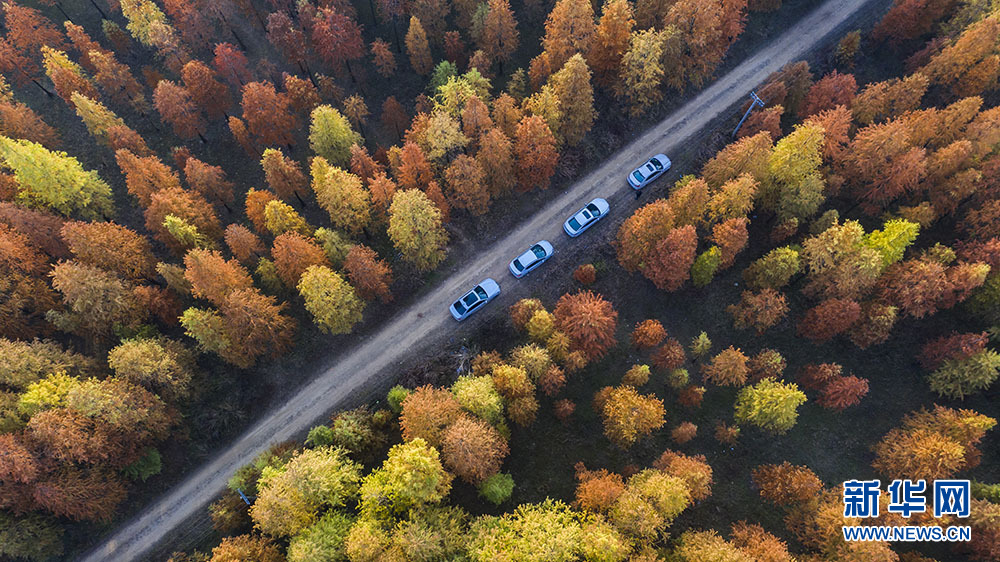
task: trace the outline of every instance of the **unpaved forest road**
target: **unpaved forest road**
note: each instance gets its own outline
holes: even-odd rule
[[[81,560],[92,562],[137,560],[186,520],[204,508],[225,488],[227,480],[234,472],[272,444],[302,434],[357,389],[363,388],[374,377],[392,375],[392,368],[408,356],[430,344],[446,340],[464,327],[453,320],[447,309],[451,302],[485,277],[493,277],[502,285],[502,294],[463,324],[477,324],[506,314],[505,308],[526,294],[531,283],[539,281],[541,270],[573,267],[577,262],[565,259],[572,249],[605,229],[613,229],[637,207],[651,200],[649,193],[635,201],[632,190],[626,185],[625,175],[650,156],[660,152],[668,155],[685,142],[698,142],[694,135],[722,112],[747,98],[750,89],[762,83],[771,73],[799,57],[849,19],[851,15],[872,0],[829,0],[750,58],[720,78],[685,105],[617,153],[491,247],[483,249],[482,257],[454,269],[454,273],[397,315],[380,330],[362,339],[347,356],[331,358],[329,367],[275,411],[265,417],[212,460],[107,539]],[[574,241],[562,232],[562,222],[594,197],[604,197],[610,202],[610,219],[604,219]],[[542,238],[551,241],[556,250],[555,256],[534,273],[521,280],[514,280],[507,270],[508,261]]]

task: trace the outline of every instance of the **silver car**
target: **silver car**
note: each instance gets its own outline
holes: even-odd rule
[[[552,245],[547,240],[542,240],[532,246],[525,252],[510,262],[509,269],[512,274],[515,278],[520,278],[539,266],[552,256],[554,252]]]
[[[609,210],[609,204],[604,198],[595,198],[583,208],[565,221],[563,227],[565,232],[571,237],[576,237],[606,215]]]
[[[669,158],[662,154],[657,154],[649,159],[648,161],[628,175],[627,180],[629,184],[633,189],[637,190],[641,189],[656,179],[671,168],[671,162]]]
[[[471,290],[453,303],[449,308],[452,315],[457,321],[462,321],[474,312],[478,310],[488,302],[500,294],[500,287],[498,283],[490,277],[481,282]]]

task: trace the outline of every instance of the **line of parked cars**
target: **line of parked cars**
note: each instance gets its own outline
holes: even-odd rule
[[[487,278],[478,284],[452,304],[449,309],[453,317],[458,321],[463,320],[481,308],[500,294],[500,286],[493,278]],[[577,237],[609,213],[610,207],[604,198],[595,198],[564,222],[563,230],[570,237]],[[540,266],[554,254],[554,248],[550,242],[541,239],[509,263],[508,269],[515,278],[520,279]],[[672,163],[665,155],[659,154],[652,157],[645,163],[627,176],[628,185],[636,190],[640,190],[668,171]]]

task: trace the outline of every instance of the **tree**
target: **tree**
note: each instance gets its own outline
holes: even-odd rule
[[[258,156],[260,152],[251,138],[244,121],[235,116],[229,116],[227,123],[231,133],[236,141],[240,144],[246,154],[252,157]]]
[[[733,316],[734,326],[738,329],[755,328],[758,334],[763,334],[766,330],[780,322],[787,314],[789,310],[785,297],[782,293],[770,288],[766,288],[757,293],[742,291],[740,303],[726,307],[727,312]]]
[[[780,105],[772,105],[757,112],[751,113],[739,131],[737,138],[743,138],[748,136],[752,136],[760,132],[767,132],[773,139],[782,137],[781,118],[784,113],[784,107]]]
[[[340,168],[332,167],[321,157],[314,157],[311,168],[312,186],[319,206],[328,212],[333,225],[349,232],[358,233],[365,229],[371,220],[371,208],[370,193],[364,189],[360,178]]]
[[[181,189],[180,179],[176,172],[154,155],[146,156],[138,156],[128,149],[120,149],[115,152],[117,162],[121,171],[125,177],[126,186],[130,194],[136,197],[142,206],[146,207],[150,205],[154,193],[168,188]]]
[[[304,562],[308,560],[323,559],[333,560],[346,558],[344,546],[345,539],[354,521],[353,517],[332,510],[321,517],[312,525],[302,530],[290,540],[286,558],[292,562]]]
[[[95,79],[102,92],[115,102],[123,105],[128,104],[140,112],[147,110],[148,104],[144,94],[142,85],[135,78],[127,65],[120,63],[112,53],[98,50],[92,50],[87,54],[95,68]]]
[[[717,188],[745,174],[749,174],[755,180],[762,182],[767,179],[770,156],[773,148],[771,136],[764,131],[753,136],[743,138],[726,146],[702,167],[702,178],[708,183],[711,188]]]
[[[353,246],[347,254],[343,266],[351,282],[361,297],[367,300],[372,300],[377,297],[384,302],[392,301],[392,296],[389,288],[392,283],[391,268],[369,247],[359,244]]]
[[[597,294],[589,291],[582,291],[577,293],[563,295],[559,300],[554,311],[557,328],[569,337],[574,348],[581,350],[590,360],[602,357],[615,341],[614,335],[618,314],[610,303]]]
[[[306,38],[304,33],[285,11],[277,11],[268,15],[266,29],[268,39],[289,62],[295,62],[301,64],[307,51]]]
[[[703,364],[702,368],[706,381],[720,385],[741,386],[746,382],[749,372],[747,364],[747,357],[737,348],[731,346],[712,358],[709,363]]]
[[[558,0],[545,21],[545,34],[542,40],[542,44],[551,68],[561,68],[569,58],[575,54],[588,52],[595,32],[595,27],[593,9],[591,3],[580,0]]]
[[[807,400],[805,394],[793,383],[784,383],[771,379],[765,379],[751,386],[745,387],[739,392],[735,406],[735,416],[737,421],[743,423],[750,423],[775,434],[781,434],[785,433],[794,426],[797,420],[797,408]]]
[[[397,192],[392,201],[389,211],[389,221],[388,234],[396,249],[402,253],[404,259],[410,262],[419,270],[428,271],[436,267],[444,258],[448,236],[441,223],[441,213],[422,191],[410,189]]]
[[[123,120],[99,102],[87,98],[78,92],[74,92],[71,96],[77,115],[81,118],[90,133],[97,141],[106,146],[111,146],[109,130],[113,128],[128,129]]]
[[[491,424],[499,424],[503,419],[503,399],[496,389],[491,376],[461,376],[452,384],[451,391],[455,398],[464,410]]]
[[[461,417],[461,405],[452,394],[446,390],[425,385],[414,390],[403,400],[400,421],[404,439],[410,441],[417,439],[421,439],[432,446],[439,447],[443,442],[449,426]]]
[[[827,383],[822,389],[817,402],[820,406],[830,409],[840,411],[857,404],[867,394],[869,387],[868,380],[851,375],[852,376],[837,377]]]
[[[466,209],[475,216],[483,215],[488,209],[490,195],[483,184],[483,171],[476,159],[466,155],[459,155],[452,162],[445,171],[445,178],[454,203],[458,207]]]
[[[321,8],[311,21],[311,32],[312,44],[321,58],[338,72],[342,69],[341,62],[345,62],[350,73],[350,61],[358,59],[365,55],[364,41],[361,36],[361,28],[352,16],[344,13],[334,8]]]
[[[558,99],[563,117],[560,121],[560,134],[569,145],[573,146],[579,143],[592,126],[596,113],[593,107],[593,92],[590,80],[590,70],[582,55],[578,53],[569,58],[563,67],[550,78],[550,82],[553,86],[555,95]]]
[[[306,193],[307,179],[299,166],[295,161],[288,157],[279,149],[268,148],[264,152],[261,160],[261,164],[269,187],[283,199],[287,199],[294,195],[300,199]]]
[[[672,207],[664,199],[659,199],[641,207],[624,221],[618,232],[616,244],[618,261],[626,271],[632,272],[641,270],[659,242],[665,239],[675,226]],[[684,230],[677,234],[684,234]]]
[[[60,233],[73,255],[78,261],[116,273],[128,279],[138,279],[153,276],[155,262],[148,240],[127,227],[108,222],[88,222],[70,221],[63,226]]]
[[[950,84],[954,93],[958,95],[974,95],[982,93],[991,83],[995,83],[998,69],[995,58],[997,44],[996,33],[1000,26],[1000,19],[993,15],[968,26],[951,44],[944,47],[941,52],[933,56],[928,64],[920,70],[924,74],[935,84]]]
[[[820,149],[824,140],[823,131],[819,126],[809,123],[796,126],[794,131],[780,140],[775,146],[768,161],[769,177],[762,183],[760,195],[762,206],[777,213],[780,220],[795,218],[801,221],[813,215],[825,199],[823,192],[824,180],[818,169],[822,162]]]
[[[310,134],[309,133],[310,148],[316,153],[335,166],[346,166],[350,160],[350,147],[355,144],[361,145],[363,141],[360,135],[352,130],[348,121],[340,112],[328,105],[321,105],[314,109],[311,115]]]
[[[422,149],[415,142],[407,141],[401,149],[399,157],[399,165],[396,171],[396,177],[403,189],[424,189],[434,178],[433,172]]]
[[[809,501],[815,498],[822,489],[823,485],[819,478],[808,467],[791,465],[787,460],[780,465],[760,465],[752,471],[752,478],[755,485],[759,490],[761,497],[780,506],[786,506]]]
[[[892,117],[897,117],[909,111],[916,110],[929,85],[928,77],[918,72],[910,75],[903,79],[894,78],[887,81],[870,83],[855,97],[851,109],[855,121],[862,125],[868,125],[885,120]]]
[[[216,73],[209,67],[200,61],[193,60],[184,65],[181,74],[185,87],[193,102],[197,104],[212,120],[222,117],[233,104],[232,98],[229,89],[216,79]]]
[[[628,49],[621,58],[620,73],[621,87],[615,91],[628,104],[630,115],[636,117],[648,111],[650,107],[659,102],[662,97],[660,86],[666,72],[660,62],[664,51],[664,34],[653,29],[647,29],[643,31],[632,32]]]
[[[192,295],[198,298],[203,298],[217,305],[222,304],[231,292],[248,289],[253,286],[253,281],[247,271],[235,260],[226,260],[219,252],[212,250],[193,249],[184,256],[185,272],[185,279],[190,283]]]
[[[695,227],[691,225],[686,225],[678,228],[671,229],[664,238],[657,242],[654,248],[645,261],[641,270],[644,276],[651,280],[658,288],[672,292],[681,288],[690,275],[691,267],[695,259],[697,244],[697,238]]]
[[[250,368],[260,356],[266,354],[278,356],[290,347],[295,328],[294,321],[282,315],[285,304],[278,305],[273,298],[251,288],[232,292],[225,299],[217,312],[190,308],[181,316],[181,323],[188,335],[196,339],[203,350],[217,352],[224,360],[241,368]]]
[[[171,187],[154,192],[151,197],[150,203],[145,212],[145,227],[152,232],[156,238],[176,251],[184,250],[185,246],[174,237],[165,224],[165,220],[169,214],[182,220],[187,224],[194,227],[198,233],[208,240],[217,240],[221,235],[221,227],[217,216],[213,213],[211,205],[200,194],[177,187]]]
[[[50,149],[54,148],[60,144],[59,135],[56,130],[43,121],[41,117],[25,104],[18,102],[12,97],[4,99],[0,95],[0,135],[12,138],[21,138],[38,143]]]
[[[509,4],[508,0],[488,0],[486,13],[477,43],[491,60],[498,61],[502,64],[509,61],[519,45],[519,33],[517,29],[517,23]]]
[[[394,74],[397,68],[395,58],[388,43],[379,38],[373,41],[370,48],[373,57],[373,61],[379,74],[384,77],[388,78]]]
[[[450,490],[452,477],[444,470],[437,451],[422,439],[418,438],[411,441],[393,446],[381,468],[374,471],[363,479],[360,492],[360,510],[363,516],[370,516],[381,519],[386,519],[392,515],[404,513],[410,509],[439,502]]]
[[[639,349],[655,347],[661,343],[667,334],[661,323],[657,320],[653,319],[648,319],[637,323],[632,333],[631,338],[634,346]]]
[[[252,81],[252,76],[248,68],[248,62],[245,56],[232,44],[223,42],[216,44],[214,51],[213,65],[215,69],[230,86],[240,91],[245,84]]]
[[[184,139],[189,139],[200,135],[206,128],[205,122],[187,89],[169,80],[160,80],[157,85],[153,95],[154,105],[164,121],[170,124],[177,135]]]
[[[619,70],[625,53],[629,50],[630,40],[635,23],[631,4],[622,0],[608,0],[603,3],[602,13],[589,49],[586,55],[587,62],[593,71],[595,79],[598,83],[606,87],[610,87],[617,83],[619,76]]]
[[[94,85],[80,66],[70,60],[63,51],[43,45],[41,49],[46,74],[52,82],[57,94],[72,108],[72,94],[78,92],[90,99],[99,99],[99,95]]]
[[[840,74],[835,70],[814,83],[813,83],[799,110],[799,115],[804,118],[817,114],[825,110],[832,109],[840,105],[850,107],[858,87],[853,74]]]
[[[226,205],[234,200],[233,183],[227,180],[224,170],[220,167],[207,164],[196,158],[191,157],[187,159],[184,169],[185,177],[188,184],[205,197],[213,199]]]
[[[515,146],[518,167],[517,174],[519,186],[522,191],[529,191],[534,188],[547,189],[551,178],[554,173],[558,158],[555,138],[543,119],[538,115],[523,117],[517,127]]]
[[[244,560],[255,560],[261,562],[280,562],[283,558],[280,550],[269,538],[245,534],[233,537],[227,537],[222,540],[219,545],[213,548],[210,562],[238,562]]]
[[[0,156],[8,169],[13,170],[19,189],[16,198],[31,207],[48,207],[65,215],[75,214],[91,219],[112,215],[114,211],[110,188],[95,172],[85,170],[76,158],[70,157],[65,152],[51,151],[36,143],[25,140],[14,140],[0,135]]]
[[[798,335],[809,339],[816,343],[825,343],[835,336],[848,330],[860,317],[860,305],[856,302],[851,300],[834,298],[825,300],[815,307],[808,310],[798,325],[797,331]]]
[[[441,451],[444,464],[460,478],[472,484],[476,484],[497,473],[508,450],[507,444],[495,428],[482,421],[474,419],[466,415],[462,415],[447,427],[444,433]]]
[[[108,364],[118,377],[133,384],[141,386],[160,395],[183,398],[188,394],[190,382],[195,373],[195,355],[178,342],[164,338],[128,339],[110,351],[108,355]]]
[[[468,137],[473,144],[478,146],[479,141],[482,134],[493,127],[493,123],[489,113],[489,108],[477,96],[473,95],[466,100],[466,104],[461,113],[463,134]]]
[[[746,246],[749,238],[747,228],[749,221],[746,217],[740,217],[727,220],[714,225],[711,240],[720,248],[721,256],[721,262],[720,267],[724,269],[732,265],[737,254],[741,252]]]
[[[876,283],[883,266],[882,254],[864,243],[864,231],[860,224],[855,221],[847,221],[841,225],[833,225],[821,233],[804,241],[801,256],[808,269],[808,282],[803,291],[811,295],[822,295],[828,298],[856,299],[866,292]]]
[[[707,250],[698,255],[691,266],[691,274],[692,282],[695,287],[704,287],[710,283],[722,262],[722,254],[718,246],[712,246]]]
[[[852,179],[853,187],[860,197],[876,209],[884,207],[899,197],[914,189],[926,174],[925,150],[911,145],[906,124],[900,118],[883,124],[873,124],[858,131],[845,154],[843,169],[852,171],[848,176]]]
[[[243,88],[241,105],[243,110],[243,118],[249,131],[264,145],[281,144],[292,145],[295,141],[291,132],[298,128],[298,121],[295,116],[290,110],[289,101],[286,95],[277,93],[271,81],[247,83]]]
[[[299,283],[301,275],[311,266],[328,266],[329,263],[323,250],[316,242],[296,232],[290,231],[278,235],[275,239],[271,253],[279,276],[286,286],[294,287]]]
[[[315,523],[319,519],[318,512],[322,507],[340,507],[357,497],[361,475],[361,466],[349,459],[344,448],[321,447],[304,450],[291,458],[280,471],[266,472],[258,482],[258,497],[249,511],[257,527],[273,536],[286,536],[293,535]]]
[[[0,554],[13,558],[20,558],[38,561],[42,561],[58,557],[63,554],[63,528],[47,516],[36,514],[17,516],[2,514],[0,518]]]
[[[409,29],[406,35],[405,43],[412,67],[418,74],[425,75],[429,73],[432,69],[433,62],[431,56],[426,34],[420,20],[415,16],[411,16],[410,20]]]

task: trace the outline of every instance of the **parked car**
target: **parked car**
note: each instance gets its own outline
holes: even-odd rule
[[[627,180],[629,184],[633,189],[638,190],[649,184],[671,168],[671,160],[666,156],[662,154],[657,154],[649,159],[648,161],[636,169],[628,175]]]
[[[515,278],[521,278],[539,266],[552,256],[554,252],[553,246],[547,240],[542,240],[533,245],[526,251],[510,262],[509,269],[512,274]]]
[[[606,215],[609,210],[609,205],[605,199],[601,198],[595,198],[583,208],[566,220],[563,226],[565,232],[571,237],[576,237]]]
[[[487,278],[474,287],[474,288],[453,303],[449,308],[452,315],[457,321],[463,320],[494,298],[500,294],[500,287],[498,283],[491,278]]]

